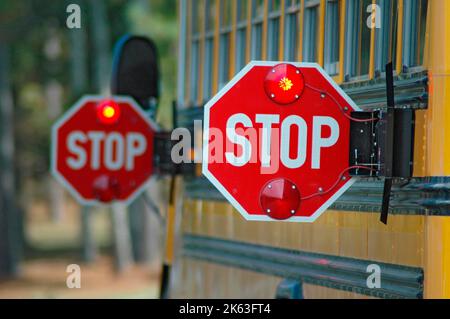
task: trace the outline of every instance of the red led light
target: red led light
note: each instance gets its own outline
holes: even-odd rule
[[[264,88],[267,95],[270,99],[279,104],[289,104],[298,100],[302,95],[304,88],[304,81],[302,73],[298,68],[291,64],[283,63],[275,66],[269,70],[264,81]]]
[[[301,200],[299,191],[296,185],[287,179],[281,178],[269,181],[262,189],[260,196],[260,203],[264,213],[275,219],[281,220],[290,218],[296,213],[300,205]]]
[[[119,106],[115,101],[111,100],[104,100],[97,105],[97,116],[100,122],[104,124],[112,124],[118,121],[118,120],[120,116],[120,110]]]
[[[107,203],[112,201],[120,196],[120,186],[118,182],[117,178],[106,175],[100,175],[94,180],[93,185],[93,192],[95,196],[98,200],[102,202]]]

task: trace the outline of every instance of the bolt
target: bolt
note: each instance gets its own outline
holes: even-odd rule
[[[269,183],[268,188],[271,189],[272,187],[271,183],[270,185]]]
[[[272,73],[275,73],[277,71],[274,69],[272,69]]]
[[[325,98],[325,94],[323,93],[321,93],[321,98]]]
[[[275,94],[272,93],[271,96],[273,99],[275,96]]]
[[[294,185],[292,185],[292,189],[296,189],[296,186]]]
[[[269,209],[267,209],[266,212],[269,213],[272,211]]]
[[[319,187],[318,190],[321,194],[323,192],[323,188],[321,187]]]
[[[348,111],[348,107],[345,106],[344,109],[344,111]]]
[[[299,95],[295,95],[295,98],[298,99],[299,97]]]
[[[300,74],[300,71],[298,70],[296,70],[296,74]]]
[[[295,214],[295,210],[291,210],[291,214]]]
[[[342,180],[346,180],[346,176],[342,176]]]
[[[363,131],[361,128],[360,133],[364,133],[364,129]]]

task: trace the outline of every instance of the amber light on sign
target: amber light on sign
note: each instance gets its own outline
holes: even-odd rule
[[[97,107],[97,116],[100,122],[104,124],[112,124],[118,121],[118,120],[120,116],[120,109],[117,103],[112,100],[106,100],[101,102],[100,102]]]
[[[270,69],[265,78],[264,83],[265,92],[270,99],[279,104],[289,104],[298,100],[302,95],[304,88],[304,81],[302,73],[298,68],[291,64],[283,63],[284,64],[279,64]]]

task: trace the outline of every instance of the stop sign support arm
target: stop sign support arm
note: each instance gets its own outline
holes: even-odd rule
[[[413,173],[413,168],[414,124],[415,114],[413,109],[399,108],[395,108],[393,72],[392,63],[386,64],[386,86],[387,108],[374,111],[362,112],[352,112],[352,118],[360,119],[363,121],[352,121],[350,128],[350,158],[349,166],[362,165],[367,166],[375,170],[351,170],[352,176],[369,177],[385,177],[384,183],[380,221],[386,224],[388,215],[391,190],[394,178],[411,178]]]

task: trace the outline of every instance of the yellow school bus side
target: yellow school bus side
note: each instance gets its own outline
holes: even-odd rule
[[[450,5],[450,1],[439,0],[430,2],[429,11],[429,40],[428,51],[430,82],[430,96],[429,107],[426,117],[427,148],[426,155],[426,176],[450,176],[450,170],[450,53]],[[450,218],[446,217],[428,216],[426,220],[425,298],[450,298]]]
[[[417,284],[418,298],[450,298],[450,217],[448,201],[450,170],[450,0],[392,0],[383,2],[391,4],[392,36],[389,40],[388,55],[394,62],[398,82],[405,81],[414,76],[418,79],[428,78],[426,108],[416,109],[414,140],[414,187],[406,191],[399,189],[399,194],[415,197],[410,203],[400,203],[386,225],[380,223],[378,207],[365,195],[378,187],[374,181],[356,185],[348,201],[329,209],[313,223],[253,222],[245,221],[232,206],[218,197],[199,174],[195,178],[187,177],[179,184],[182,189],[177,198],[177,250],[173,272],[172,297],[209,298],[273,298],[282,278],[274,272],[256,271],[259,266],[236,267],[226,260],[218,262],[204,251],[195,251],[195,247],[222,240],[226,243],[231,242],[251,250],[254,244],[276,249],[283,249],[365,262],[377,262],[423,274],[424,281]],[[291,59],[305,61],[309,58],[332,72],[333,79],[345,89],[353,92],[360,86],[374,87],[385,81],[375,60],[380,51],[376,40],[381,33],[379,29],[364,30],[366,20],[360,18],[355,25],[359,30],[355,52],[348,52],[347,42],[349,13],[354,6],[361,16],[368,4],[383,4],[376,0],[180,0],[180,57],[178,109],[180,113],[201,114],[201,105],[217,92],[240,68],[239,61],[246,63],[253,59],[271,60],[285,60],[292,51]],[[406,48],[404,38],[409,25],[403,23],[410,18],[403,8],[412,2],[426,13],[426,21],[419,19],[415,30],[424,31],[424,38],[418,37],[417,53],[413,54],[419,62],[405,68],[404,53],[415,48]],[[303,287],[303,298],[365,298],[384,295],[346,287],[328,286],[318,283],[304,282]],[[334,62],[325,54],[330,31],[339,30]],[[327,10],[337,4],[339,28],[327,29]],[[429,196],[435,196],[435,188],[447,195],[433,199],[433,205],[440,207],[436,210],[418,204]],[[356,71],[348,76],[351,59],[356,59],[354,70],[362,70],[367,62],[367,71]],[[196,20],[202,26],[198,32],[192,27]],[[278,51],[269,49],[275,42],[279,45]],[[204,16],[196,17],[193,11],[204,12]],[[315,39],[315,43],[305,43],[304,38]],[[296,31],[293,37],[289,35],[293,25]],[[313,20],[312,9],[317,15],[317,20]],[[421,60],[420,46],[424,47]],[[306,25],[305,21],[312,23],[313,27]],[[229,14],[230,19],[221,19]]]

